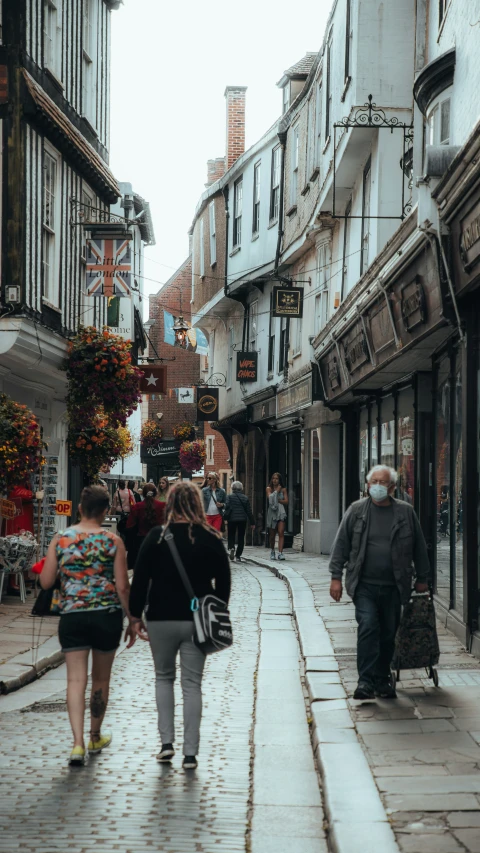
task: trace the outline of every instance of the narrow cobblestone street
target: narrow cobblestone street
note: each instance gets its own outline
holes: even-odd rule
[[[286,585],[263,568],[235,567],[232,606],[236,640],[232,651],[209,658],[204,683],[204,711],[198,771],[186,773],[181,770],[181,701],[177,682],[177,753],[171,767],[158,765],[154,758],[158,748],[152,662],[148,646],[138,642],[132,651],[122,651],[115,664],[105,729],[114,731],[113,747],[91,760],[83,770],[70,771],[66,765],[71,739],[65,707],[65,665],[16,693],[0,698],[1,764],[0,850],[5,853],[15,850],[48,853],[55,851],[140,853],[157,849],[170,853],[212,853],[216,850],[302,853],[326,850],[318,780],[313,760],[299,669],[299,654]]]

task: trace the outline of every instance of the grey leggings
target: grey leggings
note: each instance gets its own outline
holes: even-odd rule
[[[156,700],[158,712],[158,726],[162,744],[173,743],[175,739],[174,722],[174,684],[176,673],[176,654],[180,651],[181,683],[184,705],[184,755],[194,756],[198,754],[202,703],[201,683],[206,656],[192,642],[193,625],[191,621],[171,621],[148,621],[148,633],[156,674]]]

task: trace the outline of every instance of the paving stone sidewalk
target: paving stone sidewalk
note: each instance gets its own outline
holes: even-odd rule
[[[306,709],[300,678],[300,655],[285,584],[262,568],[234,565],[233,570],[232,615],[236,639],[232,650],[208,658],[204,684],[204,708],[198,771],[186,773],[181,769],[181,695],[176,680],[177,752],[171,767],[158,765],[154,757],[159,747],[154,696],[154,674],[149,646],[138,641],[132,651],[123,650],[116,659],[105,729],[114,731],[112,747],[90,760],[84,769],[70,770],[65,764],[72,741],[65,708],[64,665],[30,685],[0,699],[0,852],[19,851],[27,853],[143,853],[160,850],[164,853],[273,853],[327,853],[321,796],[310,743]],[[22,694],[29,697],[22,708]]]
[[[32,590],[27,596],[26,602],[22,603],[20,598],[5,594],[8,590],[4,590],[4,594],[0,603],[0,693],[11,692],[33,680],[48,667],[58,665],[63,659],[57,637],[58,625],[58,617],[34,617],[30,615],[35,600]]]
[[[438,623],[441,652],[439,671],[440,687],[436,688],[423,670],[403,673],[398,688],[398,700],[380,700],[364,704],[349,700],[349,708],[359,740],[365,752],[400,849],[406,853],[480,853],[480,663],[464,649],[454,635]],[[304,553],[286,552],[286,562],[276,564],[280,570],[289,565],[308,582],[314,596],[315,605],[328,631],[338,664],[341,682],[348,696],[352,696],[357,676],[355,663],[356,629],[353,605],[346,596],[338,605],[329,598],[328,558]],[[244,555],[266,560],[266,549],[249,548]]]

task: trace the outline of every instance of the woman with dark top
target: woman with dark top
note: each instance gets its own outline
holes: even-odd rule
[[[188,481],[179,481],[170,488],[167,504],[165,529],[155,528],[147,535],[138,555],[130,596],[130,606],[133,628],[141,638],[150,642],[156,675],[156,696],[159,730],[162,746],[157,758],[162,763],[170,762],[174,755],[174,685],[177,653],[180,654],[181,680],[184,708],[184,769],[194,769],[197,765],[202,704],[201,686],[205,656],[192,641],[193,619],[189,598],[163,535],[166,529],[172,532],[179,554],[197,597],[214,594],[227,603],[230,595],[230,572],[228,559],[219,533],[207,524],[201,493],[196,485]],[[145,607],[148,627],[142,622],[142,614]]]
[[[275,560],[275,542],[276,534],[278,531],[278,561],[286,560],[283,554],[284,542],[284,536],[286,513],[286,508],[288,504],[288,495],[283,483],[280,473],[277,472],[272,475],[269,485],[266,490],[268,503],[267,518],[267,527],[269,530],[269,537],[271,550],[270,559]]]
[[[151,529],[163,523],[165,504],[156,499],[157,490],[153,483],[147,483],[142,489],[143,500],[132,507],[128,517],[127,524],[128,567],[133,569],[141,544]]]
[[[232,482],[232,493],[227,495],[225,506],[226,518],[228,526],[228,549],[230,558],[233,562],[235,556],[237,562],[241,562],[241,557],[244,547],[246,526],[248,520],[253,530],[255,526],[255,522],[248,497],[243,494],[243,484],[239,481]],[[236,533],[238,536],[237,548],[235,553],[235,539]]]
[[[70,756],[70,766],[81,766],[85,763],[84,720],[89,651],[92,650],[92,683],[90,705],[90,740],[88,744],[89,753],[97,753],[110,744],[112,738],[111,734],[101,734],[101,727],[107,707],[111,669],[121,636],[123,621],[122,605],[129,618],[128,604],[129,588],[125,549],[121,538],[101,527],[111,503],[107,490],[100,486],[83,488],[79,509],[81,518],[80,522],[55,535],[49,547],[40,579],[41,586],[45,589],[52,587],[59,572],[61,585],[59,637],[67,668],[67,706],[75,744]],[[130,637],[129,647],[136,641],[136,634],[129,625],[126,636]]]
[[[128,489],[132,492],[135,502],[138,503],[142,500],[141,496],[135,488],[135,481],[133,480],[129,480],[127,484]]]

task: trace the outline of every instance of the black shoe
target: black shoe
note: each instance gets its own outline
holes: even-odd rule
[[[161,763],[170,763],[174,755],[174,749],[172,744],[163,744],[160,752],[157,756],[157,760]]]
[[[352,697],[357,700],[375,699],[375,693],[373,687],[367,683],[363,682],[359,682],[359,683]]]
[[[391,678],[385,678],[378,681],[375,688],[375,693],[377,697],[389,699],[390,698],[397,698],[397,695],[394,683],[393,683]]]
[[[183,762],[183,768],[186,770],[196,769],[198,765],[197,761],[196,756],[185,756]]]

